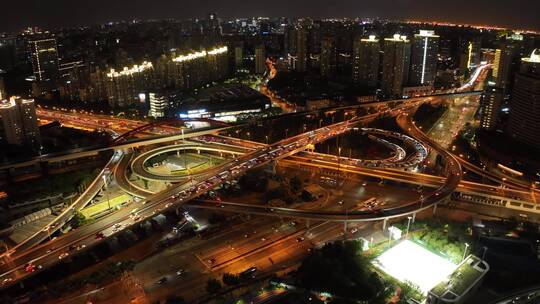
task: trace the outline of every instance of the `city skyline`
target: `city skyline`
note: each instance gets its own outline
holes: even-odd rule
[[[123,0],[72,4],[59,0],[45,4],[27,3],[25,10],[13,2],[0,7],[11,9],[13,32],[0,32],[0,303],[123,304],[249,303],[254,304],[309,303],[313,304],[402,303],[447,304],[507,303],[540,304],[540,35],[540,31],[518,30],[536,23],[537,3],[527,0],[516,3],[414,0],[321,3],[249,2],[190,2]],[[320,18],[329,15],[380,16],[385,18]],[[496,23],[505,20],[513,30]],[[528,5],[525,13],[512,10]],[[446,22],[419,22],[435,18]]]
[[[58,0],[55,4],[33,1],[23,3],[13,2],[4,4],[4,8],[11,13],[4,16],[0,22],[0,31],[17,31],[29,26],[52,28],[82,26],[130,20],[203,18],[208,12],[217,12],[221,18],[271,17],[356,18],[377,18],[393,20],[415,20],[429,22],[444,22],[460,24],[497,26],[513,29],[540,30],[540,22],[535,13],[540,10],[540,2],[532,0],[521,0],[518,4],[500,1],[495,2],[486,0],[469,2],[463,0],[447,1],[401,1],[397,2],[385,0],[359,3],[355,1],[347,0],[328,7],[324,4],[308,2],[304,0],[291,3],[281,0],[275,1],[270,5],[261,1],[255,2],[234,1],[230,2],[211,1],[204,6],[195,1],[185,1],[181,3],[168,0],[160,0],[149,3],[145,1],[129,1],[124,0],[109,2],[98,0],[83,4],[64,0]]]

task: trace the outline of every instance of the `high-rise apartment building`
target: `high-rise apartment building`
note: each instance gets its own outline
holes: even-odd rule
[[[8,100],[0,101],[0,116],[5,134],[4,137],[7,143],[15,145],[21,145],[26,144],[34,147],[38,147],[41,145],[41,141],[34,100],[28,99],[23,99],[19,97],[12,97]]]
[[[243,67],[243,45],[236,45],[234,49],[234,55],[235,69],[237,70]]]
[[[296,28],[296,40],[297,38],[296,45],[296,71],[302,72],[306,71],[307,67],[307,32],[303,25]]]
[[[211,42],[216,43],[220,41],[221,40],[222,32],[222,28],[217,14],[215,13],[209,13],[206,20],[205,24],[203,26],[203,30],[204,36],[208,38]]]
[[[353,83],[356,85],[368,86],[374,88],[378,86],[380,59],[380,41],[373,34],[366,39],[355,39],[353,46],[353,56],[352,60],[353,70]]]
[[[522,58],[521,67],[519,73],[517,73],[512,93],[508,131],[510,136],[526,144],[540,149],[540,56],[540,50],[534,50],[530,57]]]
[[[496,126],[499,112],[504,99],[504,95],[502,89],[497,87],[489,86],[484,91],[481,98],[481,107],[480,124],[481,128],[489,130],[493,130]]]
[[[437,69],[437,58],[439,47],[439,36],[435,35],[434,31],[420,30],[420,33],[414,35],[412,46],[411,59],[410,84],[414,86],[427,85],[433,84],[435,80]]]
[[[28,41],[32,65],[34,75],[37,81],[43,81],[54,80],[59,77],[59,62],[56,38],[52,37],[46,38],[40,35],[39,36],[33,37]]]
[[[153,79],[153,65],[149,62],[144,62],[140,65],[135,65],[131,67],[125,67],[119,71],[112,69],[107,74],[106,89],[107,95],[107,99],[111,108],[116,108],[129,106],[140,100],[139,99],[139,95],[147,90],[151,87]]]
[[[336,42],[335,38],[326,37],[321,40],[320,61],[320,72],[322,76],[332,76],[336,73],[337,65],[337,49]]]
[[[218,47],[208,50],[202,49],[198,51],[186,52],[173,52],[167,55],[163,55],[157,60],[155,68],[156,85],[161,88],[167,88],[181,90],[187,90],[199,87],[211,82],[220,80],[226,77],[228,73],[228,49],[226,46]]]
[[[392,38],[386,38],[384,41],[384,51],[381,87],[384,94],[388,96],[402,96],[404,84],[408,83],[409,75],[411,45],[406,36],[402,36],[396,33]]]
[[[6,92],[5,87],[4,81],[2,76],[0,73],[0,101],[6,98],[7,96]]]
[[[255,73],[258,74],[264,74],[266,70],[266,52],[264,44],[259,44],[255,49]]]
[[[149,116],[156,118],[166,117],[165,116],[170,104],[169,100],[167,95],[162,93],[149,93],[149,103],[150,107]]]

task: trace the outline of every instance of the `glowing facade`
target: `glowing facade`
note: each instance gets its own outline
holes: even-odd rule
[[[429,85],[434,83],[436,74],[437,64],[437,58],[439,47],[439,36],[432,31],[420,30],[420,33],[414,35],[412,50],[411,60],[410,83],[413,85]]]
[[[503,92],[500,88],[494,87],[488,87],[484,92],[481,99],[481,115],[480,124],[482,128],[490,130],[494,129],[496,125],[499,111],[500,111],[504,98]]]
[[[44,81],[57,79],[59,76],[59,63],[57,46],[55,38],[49,38],[43,39],[34,39],[29,41],[29,50],[30,48],[32,66],[34,75],[37,81]]]

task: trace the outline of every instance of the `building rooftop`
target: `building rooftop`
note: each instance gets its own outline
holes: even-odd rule
[[[416,37],[430,37],[437,38],[441,36],[436,35],[434,31],[430,30],[420,30],[418,34],[415,34]]]
[[[482,279],[489,269],[489,265],[477,257],[470,254],[446,280],[436,285],[429,293],[442,299],[451,300],[459,298],[464,295]]]
[[[370,35],[367,39],[365,38],[360,40],[363,42],[379,42],[379,38],[378,40],[375,35]]]
[[[409,42],[409,39],[408,41],[407,36],[402,36],[398,34],[393,34],[395,35],[391,38],[385,38],[385,41],[402,42]]]
[[[528,57],[522,58],[522,61],[532,63],[540,63],[540,49],[536,49],[531,53],[530,57]]]
[[[106,75],[110,78],[114,78],[122,76],[133,75],[133,74],[142,72],[149,69],[153,68],[152,62],[148,62],[144,61],[141,65],[135,65],[131,67],[125,67],[120,71],[116,71],[115,69],[111,69],[109,73]]]

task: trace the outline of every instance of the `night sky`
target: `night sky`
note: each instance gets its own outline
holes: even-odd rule
[[[0,32],[18,30],[26,26],[38,26],[46,28],[52,28],[61,26],[88,25],[110,21],[128,20],[133,19],[203,17],[208,12],[213,11],[224,17],[267,16],[278,16],[297,17],[301,16],[322,17],[380,17],[400,19],[416,19],[477,24],[488,24],[540,30],[540,0],[336,0],[329,1],[311,0],[270,0],[264,1],[254,0],[248,1],[230,0],[64,0],[0,0]]]

